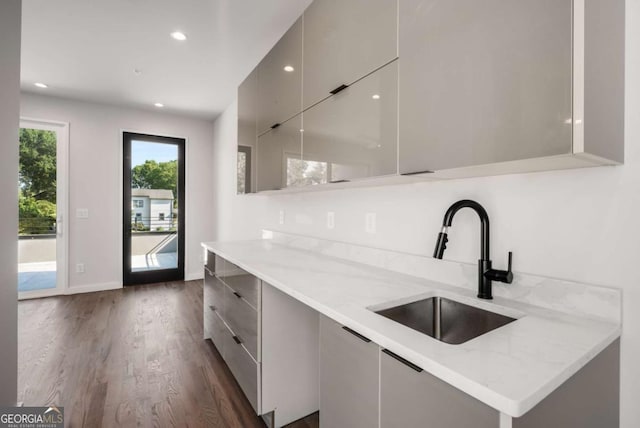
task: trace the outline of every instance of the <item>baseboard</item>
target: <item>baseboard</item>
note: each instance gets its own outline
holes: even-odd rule
[[[204,274],[202,270],[201,272],[185,274],[185,281],[199,280],[204,278]]]
[[[86,285],[76,286],[70,287],[64,290],[64,294],[70,295],[74,294],[94,292],[111,290],[123,288],[122,282],[109,282],[107,283],[103,283]]]

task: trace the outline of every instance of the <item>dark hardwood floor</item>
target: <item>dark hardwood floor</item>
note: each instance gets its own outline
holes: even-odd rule
[[[29,406],[64,405],[66,426],[75,427],[139,426],[144,427],[265,427],[264,423],[255,414],[211,341],[202,339],[202,281],[164,283],[131,287],[118,290],[23,301],[19,303],[19,381],[18,400]],[[318,413],[290,425],[290,428],[318,427]]]

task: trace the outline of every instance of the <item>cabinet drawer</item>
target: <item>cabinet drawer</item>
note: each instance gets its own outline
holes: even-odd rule
[[[242,390],[256,412],[260,413],[258,405],[258,380],[260,373],[260,367],[248,353],[242,344],[237,343],[232,334],[226,327],[223,334],[224,344],[224,358],[228,366]]]
[[[216,255],[212,252],[208,250],[204,250],[205,262],[205,268],[209,269],[210,272],[215,272],[215,269]]]
[[[205,307],[212,306],[217,310],[220,315],[224,317],[224,284],[205,267],[204,278],[204,284],[203,301]]]
[[[205,337],[211,338],[212,341],[220,353],[223,354],[223,342],[224,332],[228,330],[221,318],[211,305],[204,305],[204,325]]]
[[[230,287],[251,305],[256,309],[258,308],[260,280],[232,263],[225,260],[223,272],[217,275]]]
[[[237,296],[231,288],[227,287],[225,293],[224,308],[225,306],[224,318],[226,322],[235,334],[238,336],[254,359],[259,360],[258,353],[258,335],[257,337],[258,325],[257,312],[244,299]]]

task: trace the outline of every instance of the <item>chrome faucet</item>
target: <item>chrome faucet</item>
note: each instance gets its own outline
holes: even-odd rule
[[[492,281],[497,281],[511,284],[513,279],[512,268],[512,252],[508,252],[508,271],[492,269],[492,264],[490,258],[490,233],[489,218],[485,209],[477,202],[470,200],[460,200],[449,207],[444,217],[442,231],[439,233],[433,257],[438,259],[442,259],[446,248],[448,229],[452,224],[453,217],[461,208],[471,208],[479,215],[481,223],[481,255],[478,264],[478,293],[477,297],[484,299],[492,299]]]

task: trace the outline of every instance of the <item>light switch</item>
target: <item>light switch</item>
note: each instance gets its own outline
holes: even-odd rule
[[[76,211],[76,218],[83,219],[89,218],[89,210],[86,208],[78,208]]]
[[[327,212],[327,228],[330,229],[334,229],[335,227],[335,213],[333,212]]]
[[[284,224],[285,220],[285,212],[284,210],[280,210],[279,215],[279,224]]]

